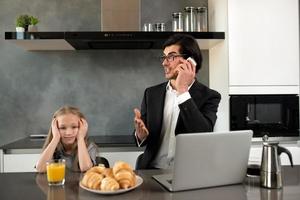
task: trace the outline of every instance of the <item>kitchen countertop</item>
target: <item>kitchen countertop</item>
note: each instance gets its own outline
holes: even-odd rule
[[[28,173],[0,173],[0,200],[21,199],[33,199],[37,200],[42,199],[61,199],[59,200],[78,199],[82,200],[89,199],[107,199],[116,200],[120,199],[125,200],[136,200],[140,199],[147,200],[157,199],[164,200],[178,200],[185,199],[192,200],[196,199],[207,200],[229,199],[240,200],[252,200],[256,199],[265,200],[300,200],[300,166],[295,166],[294,168],[288,167],[282,167],[283,183],[283,189],[271,189],[261,188],[259,185],[259,177],[247,177],[243,184],[206,188],[202,189],[171,193],[166,190],[153,179],[151,175],[164,173],[160,170],[140,170],[136,173],[143,178],[143,182],[141,186],[132,191],[126,193],[115,195],[104,195],[92,193],[79,187],[79,181],[82,177],[82,173],[67,172],[66,181],[64,187],[50,187],[47,185],[46,174]]]
[[[143,149],[141,148],[136,146],[134,136],[130,135],[117,135],[113,136],[90,136],[90,141],[91,141],[95,142],[98,146],[100,148],[116,148],[124,150],[133,151],[140,151]],[[40,151],[44,143],[45,139],[46,138],[37,138],[27,137],[22,139],[21,139],[8,144],[4,145],[0,147],[4,152],[5,153],[11,153],[11,151],[22,151],[26,152],[31,151]]]
[[[124,151],[142,151],[144,148],[137,147],[135,143],[135,139],[133,135],[114,135],[110,136],[90,136],[90,140],[96,143],[99,148],[109,149],[116,149]],[[30,152],[28,153],[40,152],[46,138],[37,138],[27,137],[1,146],[0,147],[5,153],[10,153],[14,152],[19,153],[23,153]],[[280,144],[291,145],[295,145],[300,146],[299,138],[270,138],[271,141],[277,140],[280,141]],[[252,143],[253,146],[261,146],[263,141],[257,138],[253,138]]]

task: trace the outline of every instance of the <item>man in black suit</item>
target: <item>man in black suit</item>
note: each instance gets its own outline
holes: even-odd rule
[[[161,59],[165,74],[165,78],[169,81],[163,83],[146,89],[144,95],[141,107],[141,111],[134,109],[135,115],[134,121],[135,127],[135,135],[138,146],[142,146],[146,145],[145,151],[141,158],[138,160],[136,169],[149,169],[153,168],[166,169],[173,167],[175,145],[175,135],[180,134],[196,132],[208,132],[213,131],[214,125],[217,118],[216,114],[221,97],[219,93],[198,82],[195,77],[202,64],[202,57],[200,49],[196,41],[192,36],[184,34],[174,34],[163,45],[163,55]],[[193,58],[195,62],[188,60],[189,56]]]

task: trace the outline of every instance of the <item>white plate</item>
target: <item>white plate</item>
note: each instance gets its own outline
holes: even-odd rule
[[[121,189],[114,191],[106,191],[91,189],[86,187],[81,184],[81,180],[79,183],[80,187],[85,190],[95,193],[107,195],[110,195],[124,193],[130,191],[138,187],[143,183],[143,179],[139,176],[136,175],[136,177],[137,181],[135,186],[127,189]]]

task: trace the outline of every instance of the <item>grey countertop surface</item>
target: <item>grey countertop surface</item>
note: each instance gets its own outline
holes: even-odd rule
[[[114,135],[110,136],[90,136],[90,141],[92,141],[96,143],[100,148],[115,148],[130,149],[131,151],[136,150],[141,150],[142,148],[137,147],[135,143],[135,139],[133,135]],[[16,141],[4,145],[0,147],[4,152],[14,150],[25,150],[23,151],[29,150],[36,149],[40,150],[44,144],[45,138],[41,137],[25,137],[27,138],[20,139]],[[271,141],[276,141],[274,140],[280,141],[280,144],[293,145],[295,145],[300,146],[299,138],[271,138]],[[262,140],[257,138],[253,138],[252,143],[252,145],[257,146],[261,146],[262,144]]]
[[[89,140],[96,143],[99,147],[120,147],[124,148],[127,147],[131,148],[131,149],[136,147],[138,150],[138,148],[135,143],[135,139],[133,135],[116,135],[114,136],[91,136],[90,135]],[[16,150],[20,149],[24,150],[29,149],[41,149],[45,141],[45,138],[39,137],[33,138],[35,137],[27,137],[2,146],[0,148],[4,150],[4,151],[13,149]]]
[[[3,200],[13,199],[17,200],[30,199],[38,200],[43,199],[54,200],[82,200],[91,199],[132,200],[150,200],[154,199],[165,200],[179,200],[184,199],[193,200],[197,199],[206,200],[222,200],[226,199],[239,200],[292,200],[300,200],[300,166],[295,166],[294,168],[288,167],[282,167],[283,181],[283,189],[271,189],[261,188],[259,185],[259,177],[246,177],[242,184],[207,188],[195,190],[171,193],[166,190],[153,179],[152,175],[164,173],[163,171],[157,170],[142,170],[135,172],[144,179],[141,186],[129,192],[116,195],[103,195],[90,192],[80,188],[79,183],[83,174],[79,173],[67,172],[65,185],[62,187],[49,187],[47,184],[46,174],[26,173],[0,173],[0,199]]]

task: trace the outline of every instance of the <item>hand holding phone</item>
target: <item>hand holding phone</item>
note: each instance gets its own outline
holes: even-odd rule
[[[177,70],[178,74],[176,78],[175,85],[175,87],[179,95],[187,91],[192,82],[195,80],[196,66],[197,64],[195,60],[191,57],[190,57],[185,60],[184,58],[181,58],[181,63],[178,65]],[[188,61],[189,63],[189,64],[187,63]]]
[[[197,64],[195,60],[191,57],[190,57],[186,59],[188,60],[187,61],[191,62],[191,64],[195,67]]]

